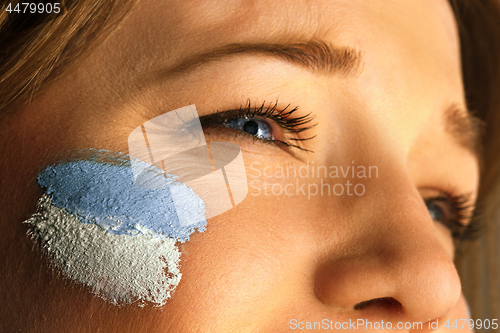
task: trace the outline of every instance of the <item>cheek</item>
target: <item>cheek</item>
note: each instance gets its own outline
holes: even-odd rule
[[[451,259],[455,258],[454,257],[455,251],[455,246],[453,242],[453,238],[449,229],[440,223],[436,222],[435,221],[434,225],[438,231],[437,234],[439,241]]]
[[[210,317],[220,315],[225,318],[217,318],[222,322],[230,323],[249,314],[255,315],[255,308],[263,307],[269,299],[266,295],[274,294],[270,282],[275,280],[275,275],[279,270],[280,263],[269,249],[270,245],[264,237],[260,218],[247,209],[247,203],[252,200],[248,199],[230,211],[209,220],[207,227],[207,231],[202,234],[194,234],[190,241],[179,246],[183,256],[182,267],[183,279],[176,292],[171,308],[193,308],[193,314]],[[194,322],[199,318],[189,318]]]
[[[314,264],[310,261],[314,240],[307,222],[307,211],[297,212],[290,208],[301,204],[304,198],[282,198],[274,196],[252,196],[250,192],[248,196],[239,206],[208,221],[207,231],[202,234],[194,234],[189,242],[181,245],[183,278],[172,300],[167,306],[174,312],[178,308],[191,308],[190,314],[182,314],[186,321],[197,322],[204,318],[232,327],[248,327],[250,332],[253,325],[263,321],[271,315],[284,310],[283,304],[293,305],[299,300],[303,300],[311,289],[303,290],[310,279]],[[217,331],[226,331],[218,327]],[[261,318],[260,322],[254,318]]]
[[[32,227],[30,232],[33,238],[39,240],[47,254],[52,258],[53,263],[64,275],[89,287],[93,293],[117,305],[137,302],[141,305],[152,303],[157,306],[164,305],[182,277],[179,268],[180,253],[176,244],[187,240],[195,230],[205,231],[204,203],[193,191],[181,184],[168,179],[164,173],[149,166],[141,169],[118,154],[91,150],[87,160],[61,163],[46,168],[38,175],[38,182],[46,190],[39,203],[39,211],[26,221]],[[183,211],[183,218],[195,222],[190,224],[180,219],[178,211]],[[135,181],[144,174],[141,187]]]

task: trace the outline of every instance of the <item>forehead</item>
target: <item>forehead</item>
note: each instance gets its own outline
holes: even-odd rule
[[[178,1],[145,0],[140,1],[118,36],[119,44],[129,41],[136,45],[135,50],[149,54],[162,54],[164,59],[172,61],[184,55],[235,42],[287,42],[293,40],[325,39],[336,43],[369,50],[372,46],[381,45],[388,39],[410,46],[411,52],[431,51],[433,59],[444,51],[448,62],[450,58],[456,58],[458,47],[455,24],[451,9],[446,0],[382,0],[374,1],[352,0],[289,0],[285,1],[259,0],[243,0],[221,1],[212,0]],[[144,63],[149,60],[143,56],[139,61]]]
[[[139,2],[123,25],[94,58],[95,73],[102,82],[104,72],[114,80],[118,76],[130,82],[129,87],[144,85],[149,73],[157,73],[181,63],[186,58],[235,43],[280,43],[284,44],[312,40],[323,40],[335,46],[345,46],[358,50],[362,55],[364,72],[359,81],[359,87],[367,93],[366,87],[379,85],[378,96],[365,96],[367,100],[381,101],[384,88],[390,90],[395,99],[427,94],[428,100],[443,100],[437,94],[450,94],[448,100],[439,103],[464,103],[457,29],[451,8],[446,0],[381,0],[375,1],[353,0],[289,0],[285,1],[267,0],[244,0],[222,1],[211,0],[179,1],[144,0]],[[430,110],[443,109],[445,105],[425,105]],[[447,92],[439,92],[436,83],[445,88]]]

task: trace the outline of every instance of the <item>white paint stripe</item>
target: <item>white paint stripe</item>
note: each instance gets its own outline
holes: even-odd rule
[[[32,228],[29,233],[33,239],[39,240],[44,248],[52,259],[54,265],[66,276],[89,287],[93,293],[116,305],[127,304],[135,302],[142,306],[148,303],[158,306],[164,305],[181,279],[181,274],[179,270],[180,252],[175,245],[176,240],[172,238],[162,239],[151,234],[147,235],[115,235],[106,231],[94,224],[83,223],[65,210],[52,205],[50,197],[44,194],[39,201],[39,211],[26,221]]]

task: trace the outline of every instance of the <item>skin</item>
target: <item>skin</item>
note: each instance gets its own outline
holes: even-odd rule
[[[3,258],[1,297],[8,306],[0,315],[5,328],[37,332],[291,332],[290,319],[300,322],[366,320],[373,322],[423,322],[426,333],[428,320],[439,320],[441,333],[444,321],[470,318],[453,261],[454,247],[449,231],[431,218],[423,200],[455,188],[460,193],[472,193],[473,201],[479,181],[476,157],[445,133],[442,117],[450,104],[465,105],[456,25],[449,5],[444,0],[396,1],[210,1],[141,1],[117,32],[75,71],[58,81],[32,103],[5,122],[0,132],[2,143],[0,217],[3,238],[0,248]],[[318,125],[307,133],[317,137],[303,144],[314,153],[285,149],[255,141],[226,129],[212,128],[205,132],[208,141],[235,141],[242,149],[249,181],[262,190],[260,194],[252,187],[247,198],[235,208],[209,220],[207,232],[193,234],[190,241],[181,245],[183,278],[170,301],[162,308],[114,307],[51,270],[47,259],[34,250],[22,222],[34,212],[36,202],[42,191],[36,183],[36,174],[64,152],[84,147],[127,152],[127,136],[136,127],[157,115],[194,103],[201,117],[215,111],[236,109],[250,99],[257,104],[278,99],[280,107],[300,105],[300,116],[313,111]],[[185,74],[162,76],[158,74],[196,53],[234,42],[286,42],[313,38],[359,50],[364,60],[359,72],[351,76],[319,74],[278,59],[252,55],[217,60]],[[280,166],[304,166],[307,162],[327,166],[378,166],[378,178],[323,179],[331,184],[362,183],[367,191],[361,196],[265,195],[263,184],[295,185],[296,177],[275,177]],[[319,178],[299,179],[300,184],[321,182]],[[259,174],[267,165],[269,178]],[[360,309],[355,304],[375,300]]]

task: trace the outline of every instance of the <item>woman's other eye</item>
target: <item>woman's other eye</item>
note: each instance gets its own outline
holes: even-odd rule
[[[432,201],[426,201],[426,205],[430,215],[433,220],[446,224],[446,220],[445,222],[444,219],[446,215],[441,206],[441,205],[436,204],[436,202]]]
[[[241,117],[243,118],[232,119],[225,121],[224,125],[232,129],[238,130],[264,140],[274,140],[274,136],[272,130],[271,125],[262,119],[246,117]]]
[[[434,198],[426,199],[425,203],[431,217],[435,221],[440,223],[449,229],[456,243],[476,237],[480,229],[480,225],[478,225],[478,220],[471,219],[474,208],[474,205],[470,203],[470,195],[458,195],[449,197],[442,195]]]

